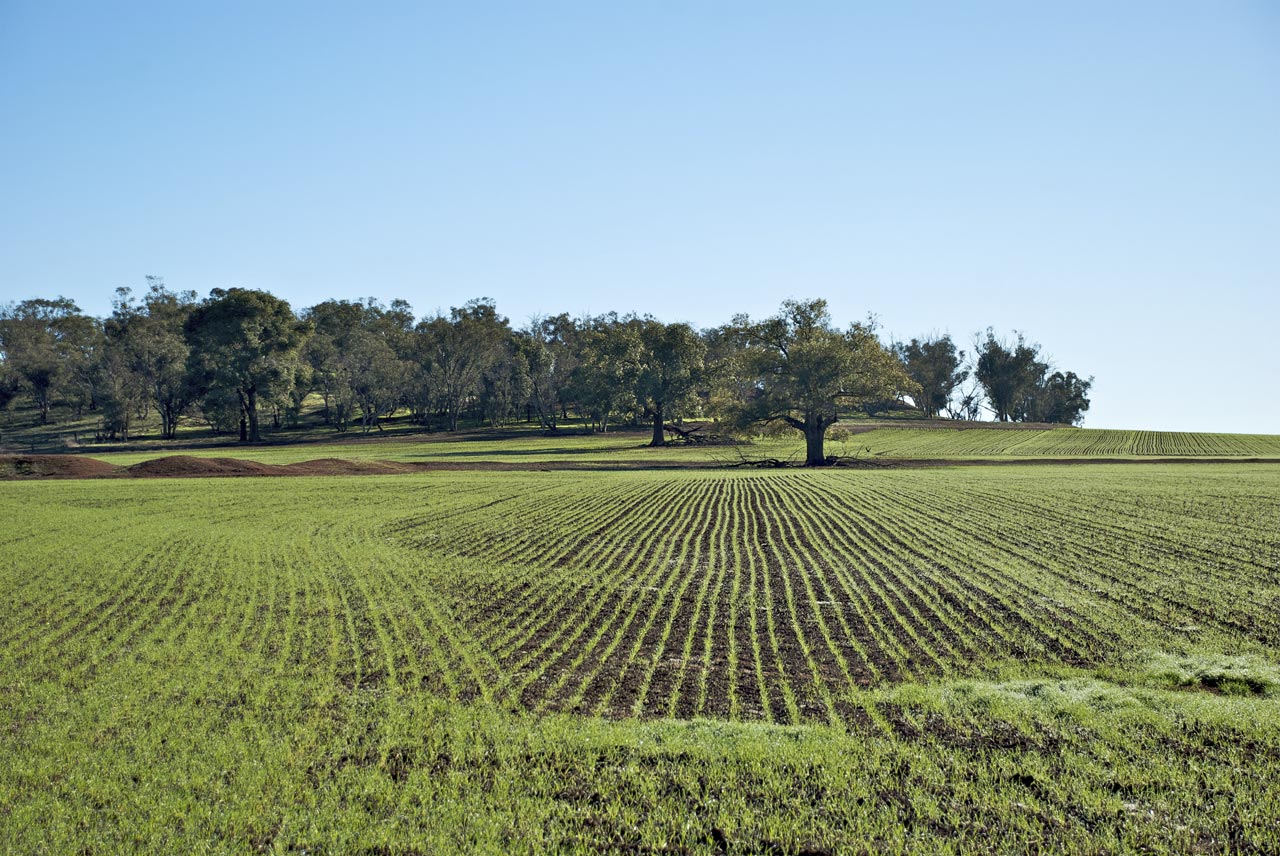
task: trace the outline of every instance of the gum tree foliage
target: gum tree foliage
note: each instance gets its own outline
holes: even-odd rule
[[[588,418],[595,430],[606,434],[611,417],[616,414],[637,409],[636,390],[642,360],[642,346],[638,320],[633,317],[618,317],[615,313],[586,319],[579,325],[577,364],[570,378],[570,393],[581,413]]]
[[[309,385],[322,399],[322,419],[341,433],[347,430],[356,408],[356,398],[346,356],[350,348],[350,339],[363,325],[364,308],[361,303],[342,300],[329,300],[304,310],[301,317],[312,325],[313,332],[301,351],[301,359],[309,368]]]
[[[101,322],[84,315],[72,300],[62,297],[51,299],[34,298],[0,308],[0,350],[9,380],[29,396],[39,413],[41,424],[47,424],[55,398],[67,399],[79,413],[86,405],[93,407],[91,380],[93,361],[102,341]]]
[[[34,299],[0,307],[0,411],[18,397],[28,397],[46,424],[56,405],[79,413],[88,408],[100,416],[100,437],[129,438],[136,420],[158,412],[162,438],[172,439],[183,416],[198,408],[216,432],[239,429],[243,441],[260,439],[260,411],[268,412],[276,427],[298,421],[307,395],[320,394],[324,421],[343,432],[356,420],[368,432],[406,405],[415,421],[457,430],[465,418],[497,426],[523,416],[554,432],[575,412],[602,433],[622,419],[652,419],[652,445],[664,444],[664,423],[689,415],[723,415],[733,426],[770,425],[805,435],[807,464],[822,463],[825,433],[842,409],[890,406],[909,393],[927,416],[978,419],[985,402],[996,419],[1079,424],[1089,408],[1093,380],[1057,368],[1019,333],[1013,341],[998,339],[992,329],[976,341],[969,366],[948,335],[919,338],[886,350],[876,337],[874,320],[837,331],[822,300],[787,301],[776,316],[757,321],[741,315],[720,327],[698,333],[686,324],[667,324],[649,316],[543,317],[515,332],[490,299],[475,300],[418,323],[406,302],[326,300],[295,317],[288,304],[264,292],[241,289],[216,290],[202,302],[192,292],[174,293],[157,277],[148,277],[148,292],[139,299],[121,288],[105,322],[86,316],[68,298]]]
[[[95,361],[92,379],[95,397],[100,415],[100,437],[107,439],[128,440],[135,415],[144,415],[147,408],[147,390],[139,373],[133,368],[131,356],[132,322],[139,313],[130,296],[130,288],[119,288],[113,305],[115,312],[104,323],[105,344]]]
[[[483,418],[492,427],[498,427],[512,420],[530,400],[532,389],[527,367],[519,351],[520,343],[516,333],[508,330],[501,343],[499,356],[482,374],[478,403]]]
[[[910,343],[895,343],[894,350],[905,365],[907,374],[920,388],[920,394],[914,397],[917,406],[926,417],[932,418],[937,416],[947,408],[956,389],[960,387],[969,376],[969,371],[964,366],[965,353],[958,350],[949,335],[934,336],[921,339],[911,339]]]
[[[435,408],[444,418],[449,430],[456,431],[462,413],[479,395],[483,378],[504,355],[506,343],[511,334],[508,320],[497,312],[495,303],[489,297],[469,301],[462,307],[451,308],[449,317],[439,316],[420,322],[415,329],[419,342],[418,354],[425,369],[424,379],[428,387],[428,398],[435,403]]]
[[[638,322],[640,349],[635,391],[636,398],[653,423],[651,446],[665,446],[664,421],[682,408],[694,403],[694,395],[707,376],[705,361],[708,345],[688,324],[680,323],[667,324],[646,316]]]
[[[567,313],[534,319],[516,335],[516,353],[529,387],[528,402],[544,430],[555,432],[561,421],[567,419],[571,378],[578,363],[578,325]]]
[[[1090,405],[1088,394],[1093,382],[1092,378],[1082,379],[1073,372],[1055,371],[1042,379],[1025,399],[1016,414],[1024,420],[1050,423],[1079,424]]]
[[[234,288],[229,290],[215,289],[208,298],[195,307],[185,322],[184,331],[190,350],[187,365],[189,379],[196,397],[208,398],[214,406],[231,407],[238,411],[240,441],[260,442],[259,404],[287,396],[295,381],[299,353],[310,332],[310,326],[295,316],[288,303],[264,291]]]
[[[174,439],[179,421],[189,405],[190,387],[186,373],[189,350],[184,333],[184,323],[198,301],[194,291],[171,292],[160,277],[147,276],[148,290],[140,302],[135,301],[130,288],[118,288],[113,314],[105,322],[107,345],[101,382],[111,385],[113,391],[104,395],[104,407],[110,407],[111,413],[104,415],[104,429],[110,435],[117,431],[129,432],[120,393],[127,399],[140,394],[144,409],[153,405],[161,420],[162,439]]]
[[[919,392],[896,356],[877,339],[873,323],[855,323],[843,332],[833,327],[825,300],[785,301],[779,314],[760,321],[752,321],[745,315],[737,316],[731,324],[739,343],[733,375],[739,391],[724,403],[730,424],[739,427],[780,422],[802,433],[806,441],[806,466],[820,466],[829,462],[823,450],[827,430],[837,421],[839,408]]]
[[[975,375],[983,387],[992,410],[1000,421],[1040,422],[1079,424],[1090,405],[1088,394],[1094,379],[1082,379],[1073,372],[1056,371],[1048,360],[1040,358],[1040,345],[1026,342],[1022,333],[1016,334],[1016,341],[1011,343],[996,338],[993,331],[988,328],[985,341],[979,342]]]
[[[301,392],[314,391],[321,395],[323,402],[323,418],[339,432],[346,432],[358,409],[362,430],[381,429],[381,419],[391,414],[410,394],[409,384],[412,368],[402,356],[412,346],[413,316],[407,303],[395,300],[389,308],[371,298],[357,302],[330,300],[305,310],[303,316],[315,330],[301,353],[306,367],[307,386]]]
[[[974,346],[977,356],[975,375],[982,386],[996,419],[1002,422],[1014,420],[1048,368],[1048,364],[1039,360],[1040,346],[1026,342],[1022,333],[1016,333],[1016,341],[1010,342],[996,338],[993,330],[988,328],[985,339]]]

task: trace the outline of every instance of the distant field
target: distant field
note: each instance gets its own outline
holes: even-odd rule
[[[203,457],[232,457],[274,464],[287,464],[323,458],[409,462],[452,462],[501,461],[534,463],[561,460],[588,462],[643,462],[658,463],[690,459],[706,460],[705,450],[688,448],[649,449],[646,445],[648,436],[635,433],[586,435],[577,433],[555,436],[503,435],[499,434],[481,439],[466,435],[427,435],[388,437],[358,435],[324,441],[255,446],[224,445],[213,447],[179,448],[156,446],[143,450],[100,453],[88,446],[76,452],[118,465],[127,465],[175,454]]]
[[[848,443],[877,456],[911,458],[998,457],[1084,457],[1280,457],[1280,435],[1262,435],[1086,429],[1065,427],[1046,430],[1001,430],[974,427],[961,430],[949,429],[882,428],[854,436]]]
[[[385,438],[376,434],[257,446],[224,445],[191,447],[150,444],[138,450],[102,452],[87,444],[72,451],[122,466],[176,454],[204,457],[231,457],[273,464],[289,464],[323,458],[464,464],[479,462],[526,464],[572,462],[578,465],[632,467],[686,465],[713,466],[737,463],[745,458],[768,457],[803,461],[803,445],[798,437],[760,438],[738,447],[684,447],[649,448],[647,432],[594,435],[571,433],[555,436],[500,431],[477,435],[416,435],[403,433]],[[875,428],[828,441],[827,453],[866,458],[901,459],[973,459],[1239,457],[1280,458],[1280,435],[1249,435],[1122,431],[1064,428],[1044,430],[978,427],[951,428]]]
[[[1280,468],[1224,464],[817,472],[439,473],[388,477],[0,483],[0,599],[0,841],[14,852],[806,852],[1011,850],[1229,852],[1273,850],[1280,827]]]

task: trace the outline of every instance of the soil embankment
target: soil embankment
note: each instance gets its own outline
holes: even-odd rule
[[[181,455],[161,457],[122,467],[88,457],[69,455],[0,455],[0,481],[120,478],[190,478],[387,475],[441,471],[541,471],[562,470],[585,471],[718,469],[752,467],[754,462],[668,461],[552,461],[530,462],[489,461],[443,461],[403,462],[328,458],[281,465],[225,457],[209,458]],[[1280,464],[1279,458],[1164,457],[1140,458],[1097,457],[1093,458],[1045,458],[1005,459],[940,459],[872,458],[843,461],[834,468],[881,469],[992,466],[1060,466],[1102,464]],[[768,468],[799,468],[799,463],[768,461]]]

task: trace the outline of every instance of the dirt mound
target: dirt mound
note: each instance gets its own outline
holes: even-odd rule
[[[114,465],[88,457],[67,455],[0,455],[0,479],[53,478],[94,478],[118,475],[120,470]]]
[[[361,475],[394,474],[410,471],[411,468],[386,461],[358,460],[351,460],[332,458],[325,458],[290,464],[281,468],[291,475],[314,475],[318,476],[335,475]]]
[[[130,475],[136,477],[235,477],[279,475],[284,468],[252,461],[230,458],[202,458],[190,456],[168,456],[137,463],[126,468]]]

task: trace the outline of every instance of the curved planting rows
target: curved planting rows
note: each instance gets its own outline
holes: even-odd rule
[[[455,610],[490,651],[501,674],[494,696],[521,707],[583,711],[605,715],[757,717],[776,721],[841,720],[858,715],[857,689],[886,682],[985,673],[998,664],[1026,661],[1087,665],[1111,661],[1143,641],[1155,646],[1211,635],[1260,646],[1280,646],[1280,621],[1268,598],[1280,583],[1280,536],[1263,525],[1276,515],[1276,500],[1251,505],[1258,527],[1227,523],[1220,498],[1198,493],[1204,515],[1185,514],[1188,482],[1166,473],[1133,490],[1130,479],[1094,472],[1059,476],[1047,502],[1039,480],[982,473],[813,473],[594,477],[591,492],[569,490],[511,503],[500,520],[483,511],[461,515],[432,548],[509,569],[498,584],[456,594]]]
[[[1280,475],[1264,467],[1216,466],[1195,468],[1091,467],[757,473],[471,473],[351,480],[203,480],[8,485],[0,493],[0,587],[9,619],[0,628],[0,668],[12,685],[52,679],[74,691],[144,665],[156,670],[155,692],[237,707],[304,691],[317,715],[332,694],[430,694],[459,701],[484,699],[509,707],[606,715],[850,722],[881,717],[863,688],[1031,667],[1104,664],[1145,649],[1174,650],[1193,645],[1274,657],[1280,644]]]

